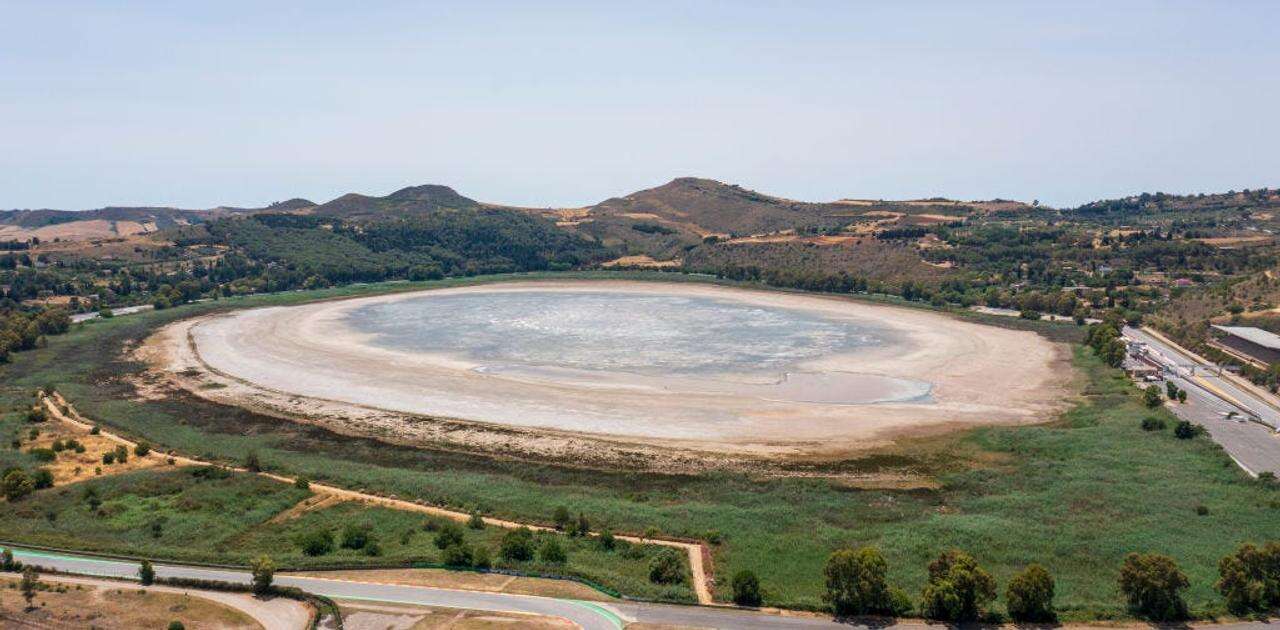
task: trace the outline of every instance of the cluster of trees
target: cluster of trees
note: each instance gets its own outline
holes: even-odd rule
[[[1123,324],[1113,311],[1104,321],[1089,326],[1086,332],[1085,343],[1101,358],[1111,367],[1119,367],[1123,362],[1126,353],[1127,347],[1121,336],[1121,328]],[[1160,394],[1157,389],[1156,396]]]
[[[70,326],[70,316],[66,310],[57,307],[28,309],[10,308],[0,312],[0,363],[8,362],[11,353],[32,349],[39,346],[43,337],[66,333]]]
[[[888,583],[888,563],[876,547],[838,549],[829,558],[823,570],[824,597],[837,617],[878,616],[903,616],[917,607],[908,593]],[[928,577],[918,599],[918,612],[926,619],[956,623],[1000,620],[989,608],[998,596],[998,583],[971,555],[959,550],[949,550],[940,555],[928,565]],[[1172,558],[1159,554],[1128,553],[1119,568],[1118,585],[1130,612],[1138,617],[1159,622],[1179,621],[1189,617],[1183,593],[1191,583]],[[1280,542],[1270,542],[1260,547],[1248,542],[1220,561],[1216,589],[1226,600],[1228,608],[1237,615],[1266,614],[1280,607]],[[1032,563],[1011,578],[1003,594],[1008,617],[1018,623],[1046,623],[1056,621],[1055,580],[1045,567]],[[752,571],[741,571],[732,580],[734,602],[746,606],[758,606],[763,598],[759,581]]]

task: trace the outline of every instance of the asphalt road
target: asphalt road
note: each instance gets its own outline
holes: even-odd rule
[[[1222,446],[1241,467],[1252,475],[1269,471],[1280,475],[1280,435],[1270,428],[1256,422],[1239,419],[1228,419],[1227,415],[1232,411],[1243,417],[1242,406],[1264,421],[1280,426],[1280,411],[1262,399],[1256,394],[1224,377],[1206,374],[1200,371],[1193,375],[1185,366],[1202,361],[1141,330],[1126,327],[1124,334],[1127,338],[1145,343],[1155,359],[1170,368],[1172,373],[1165,377],[1189,393],[1186,404],[1171,403],[1166,405],[1178,417],[1205,427],[1211,438]]]
[[[854,626],[812,616],[786,616],[728,608],[665,605],[630,602],[592,602],[504,593],[484,592],[307,577],[295,574],[277,574],[275,584],[294,586],[315,594],[342,600],[403,604],[500,612],[527,613],[565,618],[586,630],[617,630],[632,622],[696,627],[753,630],[773,629],[850,628]],[[84,575],[136,579],[138,564],[130,561],[27,550],[13,547],[15,558],[25,563]],[[154,564],[157,577],[199,579],[248,584],[250,574],[244,571],[165,564]]]

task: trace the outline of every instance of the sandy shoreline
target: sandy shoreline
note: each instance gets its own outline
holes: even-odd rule
[[[927,311],[821,296],[735,289],[705,285],[615,281],[572,281],[499,284],[370,297],[290,307],[262,308],[178,322],[160,331],[145,344],[145,358],[157,369],[182,376],[183,385],[200,396],[222,402],[272,410],[291,417],[308,417],[340,432],[428,443],[465,426],[475,437],[487,431],[519,436],[498,440],[504,449],[518,443],[538,452],[540,439],[578,442],[604,440],[730,454],[787,455],[847,452],[884,445],[896,435],[953,426],[1032,423],[1051,419],[1063,407],[1065,349],[1034,334],[970,323]],[[850,319],[890,329],[901,343],[822,357],[804,364],[804,372],[931,383],[928,401],[835,405],[799,400],[768,400],[694,383],[676,387],[582,379],[550,380],[518,371],[506,374],[480,373],[466,361],[379,348],[341,323],[348,312],[365,305],[453,293],[545,291],[600,291],[710,297]],[[430,419],[446,418],[453,430],[443,430]]]

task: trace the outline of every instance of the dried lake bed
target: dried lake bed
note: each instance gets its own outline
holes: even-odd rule
[[[980,325],[933,312],[830,297],[681,283],[567,281],[494,284],[242,311],[179,322],[160,331],[143,349],[150,363],[202,397],[311,419],[337,430],[404,441],[437,442],[443,432],[429,423],[448,420],[450,436],[519,449],[527,441],[532,451],[554,450],[538,436],[566,436],[688,448],[703,451],[761,455],[847,452],[884,444],[899,435],[977,424],[1048,421],[1063,405],[1065,349],[1033,333]],[[462,438],[455,427],[470,427],[472,436]],[[487,426],[504,437],[481,437]]]

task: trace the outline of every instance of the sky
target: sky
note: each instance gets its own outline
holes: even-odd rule
[[[442,183],[478,200],[536,207],[586,205],[685,176],[707,177],[794,199],[1010,198],[1064,206],[1147,191],[1183,193],[1280,186],[1280,2],[710,2],[235,2],[0,2],[0,208],[89,208],[107,205],[256,206],[297,196],[322,202],[348,192],[382,195],[411,184]]]

